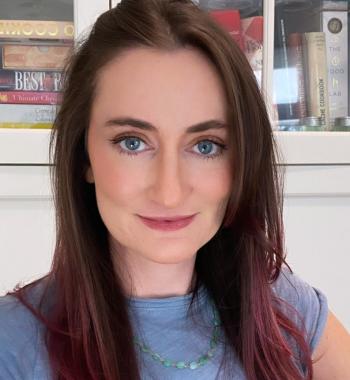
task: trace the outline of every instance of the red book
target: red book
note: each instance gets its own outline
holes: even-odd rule
[[[241,29],[241,23],[239,10],[229,9],[231,10],[215,10],[209,11],[209,14],[225,29],[229,32],[233,39],[243,51],[243,45]]]
[[[41,92],[19,91],[0,91],[0,103],[11,104],[60,104],[62,95],[62,93],[54,92]]]

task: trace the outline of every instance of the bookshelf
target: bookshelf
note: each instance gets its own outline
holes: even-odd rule
[[[0,128],[0,165],[45,165],[49,164],[49,157],[48,153],[50,133],[51,129],[20,129]],[[98,15],[109,9],[109,0],[89,0],[88,5],[86,1],[82,0],[72,0],[72,5],[74,16],[74,32],[76,36],[82,37],[88,32],[90,27]],[[0,122],[4,115],[4,109],[0,103]],[[15,3],[21,6],[26,1],[16,0],[11,4]],[[50,1],[46,5],[50,8]]]
[[[276,6],[282,2],[278,0],[266,0],[262,2],[261,11],[263,17],[263,63],[261,75],[261,88],[270,113],[271,122],[275,131],[275,136],[281,151],[283,160],[280,164],[293,165],[343,165],[350,164],[350,132],[328,131],[309,132],[299,131],[286,131],[278,130],[279,125],[273,104],[274,95],[274,87],[276,83],[276,78],[274,66],[274,61],[276,57],[275,40],[275,30],[270,26],[275,24],[276,16]],[[0,128],[0,164],[22,164],[27,165],[48,164],[48,145],[50,130],[16,130]],[[115,6],[121,0],[97,0],[89,1],[89,6],[82,0],[74,0],[74,22],[76,34],[80,36],[86,32],[95,19],[97,14],[99,14],[111,6]],[[232,0],[232,8],[235,4],[235,0]],[[319,5],[323,2],[319,0]],[[313,1],[313,5],[318,2]]]
[[[278,108],[286,119],[297,119],[285,121],[286,131],[281,130],[284,122],[276,120],[275,113],[271,118],[275,130],[275,135],[282,153],[284,163],[291,165],[345,165],[350,164],[350,127],[345,131],[341,131],[334,121],[336,117],[349,116],[349,88],[348,65],[349,53],[348,48],[349,32],[348,28],[349,6],[348,1],[324,1],[320,0],[297,2],[298,1],[268,0],[270,17],[266,17],[266,25],[275,25],[275,30],[267,34],[269,52],[265,52],[274,56],[274,67],[267,70],[267,83],[266,100],[267,104],[272,104],[271,100],[281,87],[280,96],[294,94],[294,104],[287,99],[286,104],[279,104]],[[325,91],[328,95],[326,105],[328,116],[323,126],[316,131],[306,132],[307,128],[301,123],[302,118],[320,112],[316,116],[322,115],[322,110],[313,108],[318,99],[323,94],[316,92],[312,76],[319,75],[318,80],[320,80],[322,70],[327,87]],[[305,43],[308,36],[324,39],[323,51],[315,51],[315,46]],[[296,47],[291,41],[298,36],[303,43],[298,47],[301,51],[298,64],[295,61]],[[284,78],[279,79],[277,73],[281,67],[285,73],[290,74],[289,82]],[[342,70],[344,74],[338,75],[333,73]],[[287,88],[282,86],[287,81]],[[288,2],[290,7],[285,9]],[[284,35],[284,42],[280,35]],[[292,83],[293,78],[297,84]],[[338,27],[337,31],[334,25]]]

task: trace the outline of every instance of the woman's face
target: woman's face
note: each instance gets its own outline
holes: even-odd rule
[[[198,250],[215,235],[223,219],[231,189],[231,158],[232,148],[229,144],[226,124],[226,110],[224,90],[214,67],[199,51],[184,48],[171,52],[141,48],[137,48],[124,53],[104,67],[98,77],[96,95],[92,108],[87,147],[91,165],[86,174],[87,181],[95,184],[97,203],[101,217],[109,232],[112,245],[118,253],[126,254],[159,263],[178,263],[194,259]],[[163,217],[194,215],[194,219],[186,227],[170,231],[155,229],[145,224],[140,217]],[[205,127],[209,121],[215,121],[211,125],[223,127],[196,131],[187,130],[201,122]],[[120,119],[131,119],[124,123]]]

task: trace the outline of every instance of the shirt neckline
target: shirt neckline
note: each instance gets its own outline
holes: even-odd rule
[[[132,308],[141,309],[159,309],[180,308],[187,307],[190,303],[193,295],[193,291],[185,295],[175,296],[160,298],[149,298],[131,297],[127,297],[127,301],[128,305]],[[198,290],[198,297],[196,301],[198,304],[202,304],[204,302],[207,292],[203,283]]]

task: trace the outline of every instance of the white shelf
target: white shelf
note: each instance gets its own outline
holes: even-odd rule
[[[312,165],[316,164],[323,165],[350,164],[350,132],[275,132],[276,139],[281,153],[282,153],[282,159],[280,163],[291,165]]]
[[[11,165],[15,164],[24,165],[47,165],[49,162],[49,143],[51,130],[39,129],[0,129],[0,165]]]
[[[344,165],[340,166],[336,165],[329,166],[325,165],[319,165],[315,166],[309,165],[305,165],[301,166],[289,166],[285,167],[285,196],[288,197],[343,197],[350,198],[350,165]]]
[[[35,200],[52,199],[52,191],[50,181],[50,166],[30,166],[26,167],[20,166],[0,166],[0,201],[6,200],[27,199]]]

